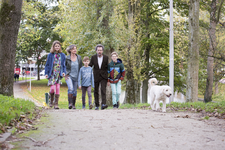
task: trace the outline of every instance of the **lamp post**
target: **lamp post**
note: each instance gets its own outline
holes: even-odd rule
[[[31,65],[30,65],[32,61],[32,58],[28,58],[29,65],[30,69],[30,93],[31,91]]]
[[[173,93],[174,95],[174,42],[173,27],[173,0],[170,0],[170,40],[169,38],[170,45],[169,43],[170,50],[170,54],[169,58],[170,56],[169,71],[169,85],[171,88],[172,92],[172,96],[171,96],[169,101],[170,103],[172,102],[174,98]]]

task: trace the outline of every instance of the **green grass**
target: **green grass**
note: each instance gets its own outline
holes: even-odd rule
[[[8,97],[6,96],[0,95],[0,124],[4,126],[10,125],[8,124],[14,119],[18,119],[20,115],[30,114],[29,115],[29,117],[32,118],[33,116],[33,111],[36,107],[34,103],[30,101],[27,101],[23,99],[16,99],[12,97]],[[1,129],[0,132],[1,134]]]
[[[51,86],[47,86],[48,81],[47,79],[43,79],[41,80],[35,80],[31,81],[31,92],[27,89],[29,89],[29,83],[23,83],[21,84],[21,88],[28,92],[32,97],[41,103],[45,102],[45,93],[49,93],[50,87]],[[60,88],[59,107],[63,109],[68,109],[68,97],[67,92],[68,88],[65,80],[63,77],[62,82],[62,84]],[[77,92],[76,108],[78,109],[82,109],[82,92],[78,87]],[[88,97],[86,92],[86,109],[88,109]],[[92,104],[94,101],[94,96],[92,91]]]
[[[192,109],[192,108],[200,111],[202,110],[206,110],[204,111],[211,113],[216,111],[217,112],[220,114],[225,114],[225,102],[223,101],[221,102],[215,102],[217,103],[211,102],[207,103],[201,102],[188,102],[186,103],[172,102],[169,104],[167,104],[167,108],[174,108],[178,111],[188,111]],[[149,104],[145,103],[146,104],[124,104],[119,107],[121,109],[151,109]],[[161,108],[162,107],[162,103],[160,103]]]
[[[25,78],[27,77],[19,77],[19,81],[24,81],[25,80],[29,81],[30,79],[30,77]],[[36,79],[33,77],[31,77],[31,79]],[[14,81],[15,81],[15,80],[14,79]]]

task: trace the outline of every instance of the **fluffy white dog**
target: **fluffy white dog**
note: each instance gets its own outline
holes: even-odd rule
[[[166,112],[166,98],[171,96],[172,94],[171,88],[170,87],[166,85],[160,86],[156,85],[158,82],[156,78],[151,78],[150,80],[149,78],[148,85],[150,89],[149,93],[150,97],[148,101],[148,102],[151,106],[152,110],[156,110],[157,111],[160,107],[159,102],[162,101],[163,103],[162,112]]]

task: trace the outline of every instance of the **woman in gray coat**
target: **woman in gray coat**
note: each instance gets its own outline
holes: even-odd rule
[[[68,88],[68,97],[69,109],[74,108],[72,109],[76,109],[75,105],[76,101],[77,92],[78,82],[78,77],[80,69],[82,66],[82,61],[81,56],[77,54],[77,49],[76,45],[72,44],[74,45],[70,45],[67,49],[67,53],[69,54],[66,58],[66,63],[65,61],[66,69],[66,74],[65,78]]]

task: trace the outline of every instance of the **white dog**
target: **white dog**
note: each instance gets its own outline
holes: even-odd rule
[[[171,88],[169,86],[165,85],[162,86],[154,85],[158,83],[157,79],[155,78],[151,78],[153,79],[149,79],[148,84],[150,86],[150,90],[149,95],[150,93],[150,97],[148,101],[148,102],[151,106],[152,110],[156,110],[157,111],[160,107],[159,102],[162,101],[163,103],[162,112],[166,112],[166,98],[171,96],[172,94]]]

